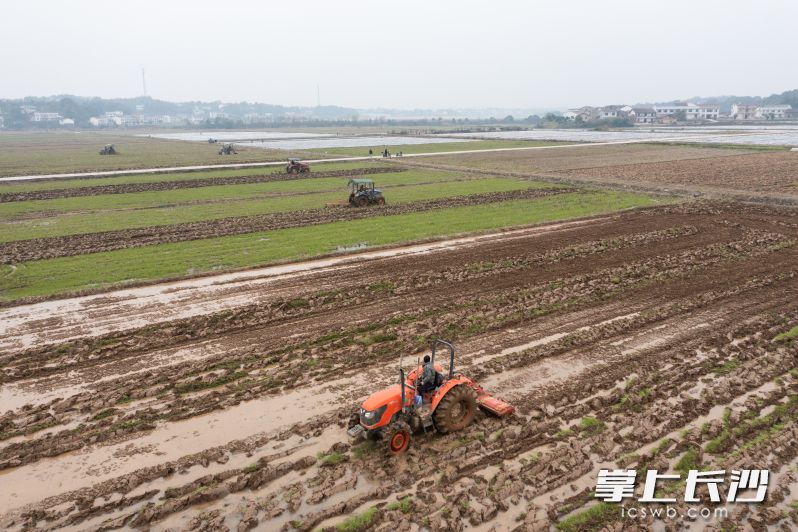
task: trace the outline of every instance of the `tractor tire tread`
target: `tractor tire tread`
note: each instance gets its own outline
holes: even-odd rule
[[[444,434],[461,430],[466,427],[473,421],[477,407],[477,393],[471,388],[464,384],[459,384],[448,391],[438,405],[433,414],[433,418],[436,429],[439,433]],[[457,419],[452,419],[453,409],[459,403],[464,413]]]

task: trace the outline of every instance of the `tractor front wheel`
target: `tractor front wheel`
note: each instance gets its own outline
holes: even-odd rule
[[[379,205],[385,205],[385,199],[382,197],[381,197],[377,199],[376,202]]]
[[[460,384],[450,389],[441,400],[433,414],[433,420],[436,428],[439,433],[444,434],[461,430],[469,425],[473,420],[477,406],[477,395],[475,391],[464,384]]]
[[[347,430],[351,429],[354,426],[360,423],[360,419],[359,414],[360,413],[356,412],[349,417],[347,425]]]
[[[397,421],[390,424],[387,429],[385,435],[389,452],[395,455],[403,454],[407,449],[409,445],[411,436],[411,430],[409,425],[403,421]]]

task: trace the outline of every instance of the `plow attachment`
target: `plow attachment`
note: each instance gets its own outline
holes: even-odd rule
[[[472,382],[468,385],[477,392],[477,403],[480,408],[498,417],[503,417],[512,414],[515,409],[513,406],[499,399],[492,396],[476,383]]]
[[[514,407],[503,401],[487,394],[478,396],[477,401],[478,405],[483,409],[499,417],[503,417],[514,412]]]

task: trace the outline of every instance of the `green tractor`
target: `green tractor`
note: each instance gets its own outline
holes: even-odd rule
[[[351,192],[349,196],[349,206],[362,207],[369,205],[385,205],[385,200],[382,191],[374,188],[374,181],[370,179],[351,179],[348,184],[351,186]]]
[[[225,143],[219,150],[218,154],[221,155],[232,155],[237,154],[237,152],[234,147],[235,146],[231,143]]]

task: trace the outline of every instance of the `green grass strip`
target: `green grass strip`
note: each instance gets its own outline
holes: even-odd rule
[[[176,205],[167,201],[168,193],[161,193],[166,197],[159,208],[95,212],[26,219],[3,223],[0,233],[0,242],[89,233],[165,225],[233,217],[322,208],[329,203],[345,202],[348,195],[347,187],[341,186],[340,191],[311,193],[264,198],[255,198],[188,205]],[[389,204],[395,204],[476,194],[552,187],[548,184],[507,178],[490,178],[476,180],[444,182],[408,187],[387,188],[383,191]],[[102,196],[120,207],[138,193],[114,196]],[[414,178],[418,180],[435,179],[433,175],[412,175],[407,178],[411,183]],[[60,201],[81,202],[88,198],[68,198]],[[313,184],[299,184],[299,188],[317,186]],[[399,184],[404,177],[396,177],[395,182]],[[345,181],[338,179],[335,183],[345,185]],[[190,189],[196,191],[208,191],[208,189]],[[14,202],[3,206],[15,206]]]
[[[586,193],[571,193],[531,200],[524,200],[331,223],[327,224],[120,250],[24,263],[16,266],[0,266],[0,300],[11,300],[32,296],[44,296],[106,286],[119,283],[176,277],[199,273],[262,265],[280,261],[304,259],[332,252],[339,246],[350,246],[366,241],[370,247],[436,237],[560,220],[609,212],[627,208],[653,205],[665,201],[641,194],[604,191]]]
[[[347,197],[348,190],[346,177],[330,177],[231,185],[224,185],[205,187],[89,196],[58,198],[53,199],[0,203],[0,221],[13,219],[13,217],[29,213],[50,213],[91,212],[124,209],[162,208],[166,206],[178,206],[200,201],[243,201],[267,194],[297,194],[323,191],[334,192],[339,196]],[[452,172],[416,170],[415,171],[380,174],[372,176],[378,187],[461,180],[468,179],[478,179],[471,175],[460,175]]]
[[[97,186],[129,184],[152,183],[192,180],[201,180],[211,178],[279,174],[285,174],[284,166],[276,166],[256,167],[239,169],[211,170],[188,172],[144,174],[136,174],[97,178],[44,180],[25,182],[4,181],[0,177],[0,193],[9,193],[80,188]],[[373,163],[365,161],[346,163],[314,163],[311,171],[322,172],[357,169],[372,166],[382,166],[378,160]]]

